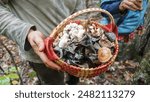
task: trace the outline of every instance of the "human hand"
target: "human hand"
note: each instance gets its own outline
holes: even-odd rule
[[[28,35],[28,40],[35,53],[40,57],[44,64],[48,67],[56,70],[60,70],[60,67],[53,62],[49,60],[44,52],[45,47],[44,42],[44,36],[40,31],[36,31],[30,30],[29,34]]]
[[[143,35],[145,32],[145,28],[142,26],[138,27],[135,31],[135,33],[139,35]]]
[[[122,0],[122,2],[121,2],[119,7],[120,11],[125,11],[127,9],[135,11],[138,10],[142,10],[142,0]]]

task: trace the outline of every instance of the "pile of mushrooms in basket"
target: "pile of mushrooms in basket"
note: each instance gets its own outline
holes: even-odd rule
[[[115,34],[111,32],[111,33],[106,32],[102,29],[94,24],[90,23],[90,21],[89,20],[87,24],[82,24],[82,25],[75,22],[71,22],[65,26],[62,32],[60,32],[59,36],[56,41],[55,39],[54,45],[54,49],[58,56],[62,59],[69,64],[80,67],[88,68],[93,67],[95,67],[101,64],[108,62],[112,57],[113,52],[114,54],[116,36],[115,35]]]
[[[68,72],[68,73],[77,77],[89,78],[92,77],[96,76],[106,71],[108,68],[114,61],[118,53],[118,47],[117,34],[118,36],[117,28],[114,21],[113,16],[107,11],[103,10],[99,8],[90,8],[88,9],[82,10],[77,12],[73,14],[68,17],[63,21],[51,32],[50,36],[45,39],[45,44],[46,48],[45,52],[50,60],[54,62],[60,66],[62,71]],[[110,23],[106,25],[103,25],[96,21],[92,18],[84,19],[73,19],[83,14],[93,12],[105,13],[110,19]]]

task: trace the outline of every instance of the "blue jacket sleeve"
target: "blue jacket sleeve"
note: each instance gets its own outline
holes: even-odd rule
[[[114,0],[110,1],[112,0],[109,1],[105,0],[107,1],[103,0],[102,0],[101,7],[101,8],[106,10],[110,12],[112,15],[120,13],[119,8],[119,6],[121,2],[121,0],[117,1],[119,0],[116,0],[112,1]]]

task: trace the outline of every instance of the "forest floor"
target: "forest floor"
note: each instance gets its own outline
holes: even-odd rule
[[[12,55],[14,59],[12,60],[9,53],[8,52],[2,44],[0,46],[0,68],[1,66],[0,75],[0,84],[20,84],[19,81],[19,77],[16,76],[18,76],[16,71],[14,62],[13,61],[14,60],[19,70],[21,77],[23,81],[23,84],[28,85],[33,85],[38,84],[38,79],[36,76],[35,72],[30,67],[26,61],[22,61],[19,55],[18,49],[16,45],[13,41],[7,39],[6,37],[0,36],[0,38],[4,45],[8,48]],[[105,73],[93,78],[89,79],[80,79],[80,83],[78,84],[83,84],[104,85],[112,85],[129,84],[133,84],[133,77],[136,71],[138,70],[139,66],[139,62],[134,60],[134,59],[131,60],[127,58],[127,59],[122,58],[122,60],[116,61],[115,61],[113,65],[109,67],[109,70]],[[127,48],[126,50],[128,50]],[[119,59],[121,59],[120,57]],[[8,79],[7,77],[8,75]]]
[[[122,44],[120,47],[121,50],[120,51],[118,57],[112,66],[109,67],[108,71],[96,77],[94,77],[90,79],[80,79],[80,85],[123,85],[142,84],[148,84],[147,80],[145,80],[146,75],[138,71],[141,69],[141,59],[137,54],[134,48],[134,44],[133,42],[129,42],[129,43]],[[20,74],[19,74],[22,81],[24,85],[35,85],[39,83],[39,81],[36,75],[36,74],[28,64],[28,62],[24,61],[20,58],[18,48],[15,43],[15,42],[12,41],[3,36],[0,36],[0,41],[3,43],[0,43],[0,84],[9,84],[16,85],[20,84],[20,80],[17,71],[18,70]],[[97,7],[97,2],[100,0],[87,0],[88,4],[87,6],[89,7],[93,7],[93,5],[96,5]],[[11,55],[8,51],[7,52],[8,49],[11,53]],[[6,49],[4,46],[4,44],[7,48],[7,50]],[[150,63],[148,63],[148,67],[149,67]],[[17,65],[17,69],[16,71],[16,67]],[[13,62],[14,60],[15,62],[15,63]]]

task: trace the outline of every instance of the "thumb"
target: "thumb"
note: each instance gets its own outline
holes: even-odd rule
[[[39,47],[39,51],[42,52],[45,48],[44,42],[43,42],[41,43],[40,43]]]
[[[38,49],[41,53],[45,48],[44,39],[42,37],[38,36],[35,40],[36,45],[38,46]]]

